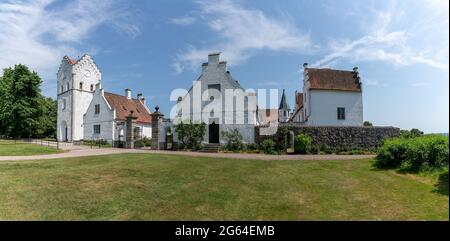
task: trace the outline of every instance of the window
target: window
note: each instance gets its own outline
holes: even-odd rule
[[[70,86],[68,82],[66,85],[67,86],[66,90],[67,92],[70,88]]]
[[[135,127],[134,130],[134,134],[135,138],[139,140],[140,139],[142,138],[142,134],[141,129],[140,127]]]
[[[219,84],[210,84],[212,85],[208,85],[208,89],[215,89],[219,91],[220,93],[221,89],[221,85]]]
[[[95,107],[95,113],[97,116],[100,112],[100,104],[96,104]]]
[[[337,110],[337,119],[340,120],[345,120],[345,108],[341,107],[338,107]]]
[[[94,91],[94,85],[92,83],[90,86],[90,91]]]
[[[66,108],[66,99],[62,99],[62,110],[65,110]]]
[[[101,125],[96,125],[92,126],[94,127],[94,134],[100,134],[101,129]]]
[[[83,90],[83,82],[80,82],[79,85],[79,89],[82,90]]]
[[[65,86],[61,85],[61,93],[65,92],[64,91],[64,87]]]

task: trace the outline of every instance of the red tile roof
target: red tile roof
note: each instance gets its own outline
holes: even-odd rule
[[[133,110],[133,116],[137,117],[137,122],[140,123],[151,124],[151,114],[139,99],[127,99],[127,97],[111,93],[105,92],[104,95],[109,104],[116,110],[116,119],[119,120],[125,121],[127,117]]]
[[[306,68],[309,79],[310,85],[310,89],[327,90],[335,90],[348,91],[361,92],[361,82],[357,79],[354,71],[348,71],[328,69],[322,69]]]
[[[79,61],[77,60],[76,60],[68,58],[68,62],[72,65],[74,65]]]

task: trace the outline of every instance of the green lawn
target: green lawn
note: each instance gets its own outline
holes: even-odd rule
[[[114,155],[56,160],[0,163],[0,220],[191,220],[449,220],[449,197],[435,192],[435,180],[426,177],[400,174],[393,171],[377,170],[372,167],[373,160],[337,161],[267,161],[216,159],[167,155],[141,154]]]
[[[63,152],[62,151],[51,147],[43,146],[38,145],[34,144],[19,142],[16,143],[18,144],[14,144],[14,141],[4,141],[0,140],[0,156],[23,156],[36,155],[51,154]]]

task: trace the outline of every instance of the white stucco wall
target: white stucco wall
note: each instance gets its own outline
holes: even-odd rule
[[[309,90],[309,104],[310,108],[308,112],[309,116],[307,119],[306,125],[317,126],[363,126],[363,109],[362,94],[361,92],[339,91],[317,90]],[[337,120],[337,107],[345,107],[345,120]]]
[[[67,123],[68,133],[68,141],[75,141],[84,139],[84,134],[83,117],[87,110],[92,100],[93,95],[93,91],[91,91],[91,86],[95,87],[95,86],[101,79],[101,74],[90,55],[84,55],[76,64],[72,65],[68,62],[66,56],[63,60],[57,75],[58,110],[57,124],[58,130],[57,135],[58,139],[64,141],[62,132],[64,123]],[[62,103],[63,99],[66,99],[66,110],[62,110]],[[83,82],[82,89],[80,89],[80,83]]]
[[[104,97],[103,90],[96,90],[92,100],[84,116],[84,125],[83,123],[84,136],[83,134],[85,140],[99,140],[101,139],[111,141],[115,140],[115,134],[116,130],[115,125],[115,113],[113,109],[109,105]],[[94,125],[100,125],[100,134],[94,134]],[[100,113],[95,115],[95,105],[100,105]]]
[[[245,91],[236,80],[232,78],[231,74],[227,70],[226,62],[220,62],[219,55],[209,55],[207,65],[203,65],[202,73],[198,80],[194,83],[194,87],[188,92],[189,98],[184,98],[178,105],[181,109],[189,106],[191,110],[188,110],[190,117],[195,120],[202,120],[208,125],[214,121],[219,124],[220,131],[225,130],[238,129],[244,137],[244,141],[252,143],[254,142],[254,126],[256,123],[256,103],[252,104],[254,105],[253,110],[248,111],[248,98],[244,92]],[[221,93],[210,93],[209,95],[214,97],[214,101],[221,101],[217,104],[221,106],[221,112],[214,111],[214,115],[211,116],[211,109],[204,108],[212,103],[209,99],[209,97],[202,101],[197,111],[194,107],[193,92],[197,87],[201,95],[207,90],[209,85],[220,85]],[[228,100],[224,100],[225,94],[225,90],[241,90],[243,94],[238,94],[236,99],[240,98],[244,99],[245,107],[237,110],[236,106],[238,101],[226,102]],[[209,129],[207,125],[204,143],[209,143]],[[221,144],[225,141],[220,132],[219,137]],[[240,119],[245,121],[242,123],[236,123]],[[181,120],[185,121],[184,116]]]

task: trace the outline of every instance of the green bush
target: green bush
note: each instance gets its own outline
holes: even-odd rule
[[[233,130],[229,132],[227,131],[222,131],[222,134],[223,136],[226,140],[226,144],[225,146],[226,150],[231,151],[240,151],[244,149],[243,137],[241,133],[240,133],[238,129],[233,129]]]
[[[331,154],[333,153],[333,149],[329,146],[327,145],[323,145],[320,147],[320,151],[326,154]]]
[[[265,140],[260,144],[260,150],[264,152],[266,154],[277,154],[276,148],[276,144],[273,140],[269,139]]]
[[[142,140],[143,145],[147,147],[150,147],[151,145],[151,139],[150,139],[146,137],[145,136]]]
[[[249,143],[246,145],[246,149],[250,151],[253,151],[258,150],[258,145],[255,143]]]
[[[137,148],[143,148],[145,146],[143,140],[136,140],[134,143],[134,147]]]
[[[415,172],[423,170],[438,169],[448,166],[449,160],[449,142],[447,137],[439,135],[426,135],[413,138],[399,138],[389,139],[385,141],[378,151],[378,155],[376,159],[376,166],[383,168],[399,168],[406,171],[413,171]]]
[[[413,138],[418,137],[424,135],[424,132],[423,132],[418,129],[414,128],[410,130],[401,130],[400,133],[400,137],[405,138]]]
[[[202,149],[202,145],[201,143],[203,139],[206,132],[206,124],[202,122],[200,124],[190,121],[186,123],[181,122],[175,125],[175,132],[177,133],[179,141],[180,141],[180,146],[184,148],[182,149],[187,149],[198,150]]]
[[[303,134],[299,134],[301,135],[297,135],[294,140],[294,152],[297,154],[306,154],[310,152],[312,145],[312,139],[310,136]]]

